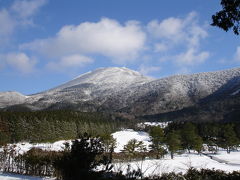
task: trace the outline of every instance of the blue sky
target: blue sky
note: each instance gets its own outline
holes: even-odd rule
[[[140,72],[146,75],[158,78],[176,74],[185,74],[226,69],[240,66],[240,48],[239,37],[230,32],[225,32],[215,27],[210,26],[212,15],[221,8],[218,0],[170,0],[166,1],[154,0],[75,0],[69,1],[65,0],[0,0],[0,91],[18,91],[24,94],[36,93],[56,86],[88,71],[101,67],[123,66]]]

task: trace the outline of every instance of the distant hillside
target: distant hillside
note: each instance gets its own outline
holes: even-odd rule
[[[240,102],[238,100],[240,92],[240,68],[231,69],[213,72],[209,72],[187,75],[177,75],[159,79],[154,79],[146,77],[135,71],[125,68],[112,67],[114,68],[101,68],[94,71],[83,74],[64,84],[52,89],[36,94],[28,96],[24,96],[19,94],[3,93],[0,97],[0,106],[6,110],[18,111],[37,110],[53,110],[64,109],[75,110],[83,112],[101,112],[118,113],[130,118],[141,117],[171,117],[175,116],[180,119],[179,115],[183,115],[192,118],[199,116],[197,119],[218,119],[225,120],[225,117],[235,116],[239,109],[238,109]],[[192,114],[200,114],[194,116]]]

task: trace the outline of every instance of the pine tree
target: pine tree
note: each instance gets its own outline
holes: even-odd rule
[[[169,132],[167,135],[166,139],[166,143],[171,154],[171,159],[173,159],[174,155],[175,152],[181,148],[181,142],[179,134],[175,131],[171,131],[173,132]]]
[[[108,152],[113,152],[115,147],[116,147],[116,139],[114,139],[112,135],[108,133],[106,133],[100,136],[100,137],[103,144],[104,150],[105,152],[110,153]]]
[[[100,139],[92,137],[85,133],[84,135],[79,138],[79,140],[72,141],[72,145],[70,150],[68,151],[64,151],[64,152],[63,156],[56,160],[54,164],[54,166],[60,173],[62,177],[62,179],[67,180],[88,179],[95,179],[100,178],[102,172],[98,172],[94,170],[97,167],[101,165],[106,165],[107,168],[110,162],[109,162],[106,156],[101,156],[104,152]]]
[[[196,150],[200,155],[200,153],[202,149],[203,140],[202,139],[200,136],[196,135],[193,141],[193,149]]]
[[[162,128],[157,126],[150,128],[150,133],[149,133],[151,137],[152,144],[150,146],[154,153],[155,151],[156,155],[157,160],[158,159],[164,155],[165,154],[165,150],[163,146],[164,144],[164,132]]]
[[[239,140],[235,132],[234,133],[234,128],[232,124],[228,124],[223,127],[222,142],[223,147],[226,147],[227,149],[227,153],[230,153],[231,151],[232,148],[233,150],[233,147],[239,144]]]
[[[202,148],[200,148],[202,145],[202,141],[201,137],[197,134],[196,130],[196,126],[195,128],[194,124],[190,123],[186,123],[181,131],[182,139],[183,143],[183,147],[187,149],[190,154],[190,152],[191,149],[198,150],[198,151]]]
[[[141,141],[139,141],[135,139],[131,139],[125,146],[124,144],[123,152],[127,153],[131,155],[135,155],[137,151],[140,151],[145,149],[145,146],[143,142]]]

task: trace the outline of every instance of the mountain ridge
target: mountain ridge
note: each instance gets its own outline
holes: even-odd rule
[[[167,113],[182,110],[182,109],[197,105],[203,101],[208,102],[215,98],[220,99],[222,95],[227,98],[231,96],[238,95],[240,91],[240,68],[236,68],[219,71],[198,73],[187,75],[175,75],[159,79],[155,79],[141,75],[140,73],[126,68],[113,67],[111,68],[101,68],[94,71],[85,73],[77,77],[70,81],[49,90],[27,97],[24,102],[20,101],[14,104],[6,103],[8,108],[12,105],[18,105],[25,106],[33,110],[70,109],[81,111],[94,111],[113,112],[131,114],[135,116],[141,116]]]

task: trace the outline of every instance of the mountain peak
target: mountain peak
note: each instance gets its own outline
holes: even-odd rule
[[[95,73],[113,73],[122,72],[122,73],[124,72],[134,75],[144,76],[138,72],[125,67],[101,67],[99,68],[98,68],[92,71],[90,71],[86,73],[80,75],[75,78],[73,79],[75,79],[79,78],[88,74]]]
[[[23,103],[27,97],[27,96],[24,95],[18,92],[14,91],[8,91],[4,92],[0,92],[0,107],[3,107],[7,105],[11,105]]]
[[[144,83],[153,80],[152,78],[144,76],[138,72],[127,68],[125,67],[108,67],[106,68],[99,68],[93,71],[90,71],[81,75],[66,83],[57,87],[57,88],[54,89],[61,89],[82,84],[87,84],[104,85],[108,85],[108,84],[112,86],[119,85],[128,85],[136,83]]]

